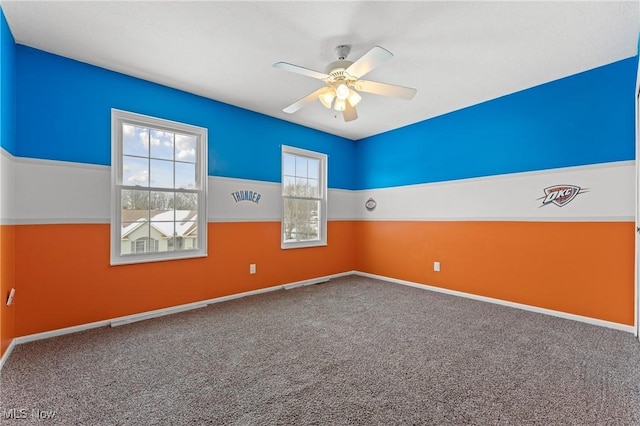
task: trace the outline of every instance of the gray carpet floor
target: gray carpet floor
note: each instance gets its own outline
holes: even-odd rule
[[[16,346],[0,375],[0,410],[23,409],[29,413],[26,420],[1,419],[2,424],[36,423],[102,425],[202,424],[238,425],[640,425],[640,344],[632,334],[572,321],[351,275],[313,286],[284,290],[211,305],[205,308],[114,328],[107,327]],[[55,411],[54,419],[39,421],[32,418],[32,410]]]

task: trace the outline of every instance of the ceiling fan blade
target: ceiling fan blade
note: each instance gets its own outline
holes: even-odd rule
[[[306,68],[292,64],[283,62],[278,62],[274,64],[273,63],[273,67],[287,71],[299,74],[318,79],[323,80],[328,79],[330,75],[316,71]]]
[[[350,75],[354,77],[359,78],[363,76],[384,62],[392,58],[393,54],[387,50],[379,46],[375,46],[364,55],[348,67],[345,71]]]
[[[354,120],[358,118],[356,108],[353,106],[348,102],[346,102],[345,109],[344,111],[343,109],[343,117],[345,122],[353,121]]]
[[[358,80],[352,85],[356,90],[369,93],[409,100],[413,98],[417,91],[417,89],[390,84],[372,81]]]
[[[291,114],[297,111],[307,104],[317,100],[319,96],[326,88],[323,87],[304,97],[300,99],[294,103],[283,109],[283,112]]]

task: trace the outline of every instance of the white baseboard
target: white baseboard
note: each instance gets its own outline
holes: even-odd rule
[[[14,338],[0,360],[0,371],[16,345],[102,327],[110,326],[114,327],[144,320],[200,308],[213,304],[279,290],[288,290],[300,287],[322,283],[340,277],[352,275],[357,275],[417,288],[496,304],[577,321],[627,332],[635,333],[635,327],[631,326],[533,306],[437,287],[358,271],[350,271],[316,278],[244,292],[226,296],[150,311],[59,329]]]
[[[404,280],[397,279],[379,275],[356,271],[355,275],[376,279],[398,284],[446,294],[461,297],[482,301],[543,314],[581,322],[604,327],[614,329],[631,333],[635,333],[635,327],[628,325],[577,315],[518,303],[462,292]]]
[[[207,303],[196,302],[194,303],[172,307],[130,315],[128,316],[116,318],[109,321],[110,327],[115,327],[162,316],[196,309],[206,307]]]
[[[18,337],[13,340],[18,344],[22,344],[64,335],[89,330],[95,328],[107,326],[110,324],[110,320],[102,320],[104,321],[93,322],[65,328],[59,329]]]
[[[78,332],[100,327],[110,326],[114,327],[163,316],[200,308],[213,304],[264,293],[280,290],[287,290],[298,287],[316,284],[328,281],[332,279],[344,276],[353,275],[355,271],[349,271],[342,273],[334,274],[316,278],[239,293],[201,301],[150,311],[105,320],[39,333],[18,337],[12,341],[12,345],[21,344]],[[6,359],[9,349],[3,358]]]
[[[109,324],[113,327],[127,324],[152,318],[205,307],[212,304],[219,303],[231,300],[255,295],[280,290],[289,290],[298,287],[317,284],[331,280],[340,277],[354,274],[353,270],[348,272],[335,274],[312,279],[285,284],[239,293],[182,305],[130,315],[109,320]]]
[[[0,359],[0,371],[2,371],[2,369],[5,363],[8,359],[16,344],[15,339],[13,339]]]
[[[350,275],[354,275],[356,271],[350,271],[348,272],[340,273],[326,276],[314,279],[306,280],[283,285],[283,289],[288,290],[299,287],[317,284],[329,281],[329,280]]]

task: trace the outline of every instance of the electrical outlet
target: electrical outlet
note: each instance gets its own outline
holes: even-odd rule
[[[440,262],[436,261],[434,263],[433,269],[434,267],[434,271],[439,272],[440,270]]]
[[[256,274],[256,264],[250,264],[249,271],[250,274]]]

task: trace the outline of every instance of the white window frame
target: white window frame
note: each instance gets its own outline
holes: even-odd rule
[[[207,160],[208,132],[206,128],[191,125],[120,110],[111,109],[111,141],[112,147],[111,170],[111,248],[110,265],[117,265],[192,258],[207,256],[207,193],[208,173]],[[198,147],[196,151],[196,186],[198,202],[197,210],[198,248],[190,250],[121,254],[121,190],[129,188],[122,184],[123,166],[122,128],[124,123],[137,126],[196,136]],[[166,188],[157,188],[161,190],[166,190]]]
[[[298,148],[290,146],[282,145],[281,160],[281,249],[287,249],[327,246],[327,168],[328,156],[322,153]],[[308,198],[319,201],[320,209],[318,216],[319,227],[318,234],[318,240],[308,241],[285,242],[285,217],[284,212],[285,200],[292,197],[284,196],[284,186],[285,182],[284,173],[284,154],[308,157],[319,161],[319,194],[318,198]]]

